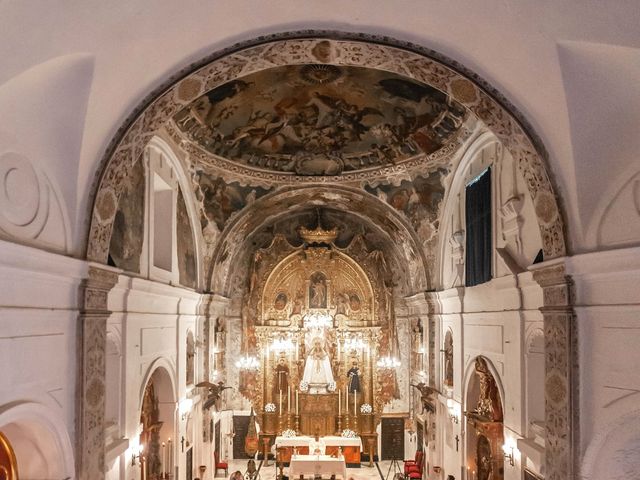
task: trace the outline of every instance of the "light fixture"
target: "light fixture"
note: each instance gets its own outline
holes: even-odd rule
[[[511,445],[503,444],[502,448],[504,453],[504,457],[509,461],[510,466],[514,466],[515,464],[514,456],[515,450],[513,446]]]
[[[394,356],[389,355],[379,358],[377,364],[378,368],[386,369],[390,369],[399,367],[402,363]]]
[[[450,398],[448,399],[447,400],[447,407],[449,412],[449,416],[452,422],[457,424],[459,423],[460,415],[460,405],[452,399]]]
[[[348,337],[345,341],[344,346],[345,350],[349,351],[350,350],[358,350],[360,351],[368,349],[368,344],[361,339],[363,338],[357,337]]]
[[[135,466],[136,464],[136,459],[142,460],[141,459],[142,455],[144,451],[144,445],[142,444],[137,445],[139,446],[133,448],[132,460],[131,461],[131,466]]]
[[[294,345],[291,338],[280,337],[272,342],[271,349],[277,352],[284,352],[289,351],[294,349]]]
[[[389,334],[389,341],[390,351],[387,355],[380,357],[377,363],[377,367],[383,369],[391,369],[396,368],[401,366],[401,363],[397,354],[398,347],[397,336],[395,321],[395,318],[392,314],[390,319]]]
[[[325,313],[313,312],[305,315],[304,320],[304,327],[312,329],[320,329],[329,328],[333,326],[333,319],[330,314]]]
[[[186,419],[187,415],[191,410],[193,405],[193,400],[190,398],[185,398],[180,401],[179,406],[179,412],[183,421],[184,420]]]
[[[239,358],[235,363],[236,367],[242,370],[257,370],[260,368],[260,364],[257,358],[248,354],[246,354]]]

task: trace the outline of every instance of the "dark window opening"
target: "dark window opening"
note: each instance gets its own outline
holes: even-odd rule
[[[491,279],[491,255],[492,251],[491,212],[492,208],[491,189],[491,172],[490,167],[466,186],[465,204],[466,240],[465,286],[472,286],[487,282]]]

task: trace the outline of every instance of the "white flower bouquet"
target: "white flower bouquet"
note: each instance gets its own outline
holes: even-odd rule
[[[366,403],[365,403],[361,405],[360,409],[361,413],[365,414],[369,414],[372,413],[372,407],[370,404]]]
[[[276,405],[273,403],[267,403],[264,407],[264,411],[268,413],[272,413],[276,411]]]
[[[344,429],[342,432],[341,436],[345,438],[356,438],[357,436],[356,432],[352,430],[348,429]]]
[[[300,383],[299,388],[301,392],[307,392],[309,388],[309,386],[308,382],[304,381]]]
[[[292,429],[287,429],[282,432],[282,436],[285,438],[289,438],[296,437],[296,431]]]

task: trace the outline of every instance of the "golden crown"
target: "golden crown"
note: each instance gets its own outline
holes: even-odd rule
[[[309,244],[320,243],[331,243],[337,238],[338,232],[337,226],[327,231],[324,229],[319,225],[313,230],[308,229],[301,225],[298,230],[300,236],[305,242]]]

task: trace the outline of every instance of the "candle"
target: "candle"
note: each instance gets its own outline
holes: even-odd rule
[[[173,456],[172,443],[171,438],[168,438],[168,443],[167,441],[168,447],[168,472],[171,476],[172,473],[173,467]]]
[[[356,394],[357,396],[355,389],[353,393],[354,405],[354,416],[357,416],[357,399]]]
[[[348,416],[348,384],[346,384],[345,387],[345,411]]]
[[[162,453],[160,469],[161,470],[161,474],[164,474],[165,473],[165,469],[167,465],[166,462],[166,446],[164,442],[162,442]]]
[[[288,386],[287,395],[287,412],[290,412],[290,395],[291,397],[290,390],[290,386]]]
[[[282,391],[280,388],[279,393],[279,413],[281,416],[282,412]]]
[[[339,417],[341,414],[341,390],[338,389],[338,395],[339,393],[338,402],[338,409]]]
[[[297,389],[296,391],[296,415],[300,414],[299,413],[299,393]]]

